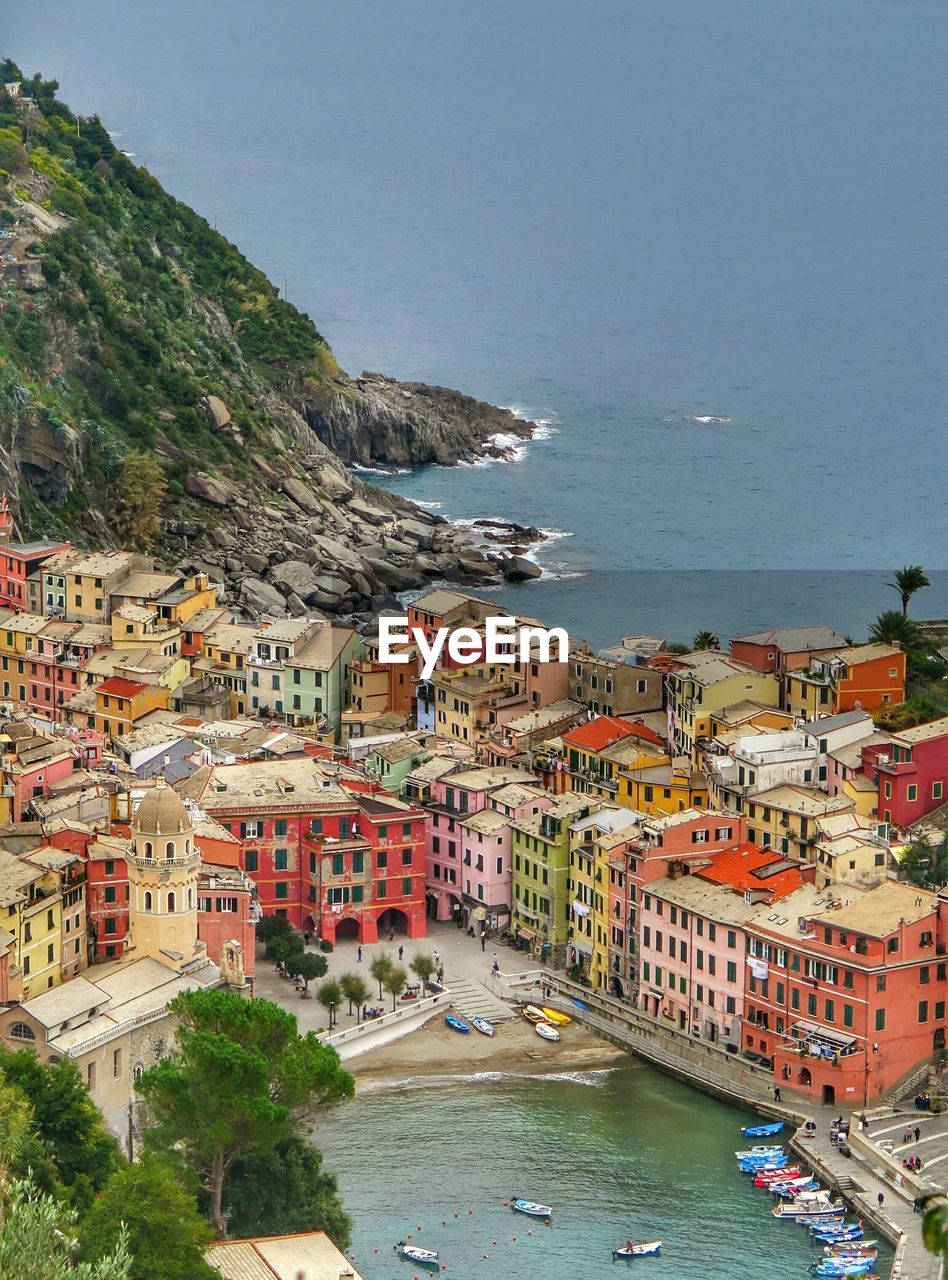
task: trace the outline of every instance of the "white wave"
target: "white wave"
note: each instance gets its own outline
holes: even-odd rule
[[[446,1087],[475,1084],[495,1084],[522,1081],[571,1083],[588,1088],[605,1088],[608,1076],[618,1069],[611,1067],[585,1070],[544,1072],[528,1072],[489,1070],[470,1073],[421,1075],[410,1075],[397,1079],[357,1083],[358,1093],[373,1092],[392,1089]]]
[[[562,530],[541,528],[541,532],[544,536],[545,542],[556,541],[574,536],[574,532]]]
[[[561,581],[585,577],[585,571],[579,570],[564,570],[550,569],[544,566],[543,569],[543,581]]]
[[[722,424],[731,422],[731,417],[724,415],[691,415],[691,420],[696,423],[704,425],[711,424]]]
[[[548,419],[539,419],[537,422],[537,429],[533,434],[532,441],[538,441],[547,440],[557,433],[558,427],[554,425],[552,421]]]
[[[371,474],[387,476],[400,475],[407,475],[411,473],[410,468],[398,468],[400,467],[386,468],[369,466],[358,464],[352,464],[351,469],[355,472],[365,474]]]
[[[442,508],[444,504],[440,501],[430,500],[423,500],[415,498],[416,499],[411,499],[414,505],[427,510],[438,510]]]

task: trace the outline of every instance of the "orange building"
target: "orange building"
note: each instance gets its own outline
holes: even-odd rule
[[[168,688],[157,683],[151,684],[114,675],[95,688],[95,728],[102,734],[114,738],[131,731],[136,721],[149,712],[156,709],[168,709],[170,693]]]
[[[834,685],[834,714],[852,710],[873,710],[886,705],[897,705],[905,700],[906,653],[894,646],[883,644],[866,644],[842,649],[821,661]]]

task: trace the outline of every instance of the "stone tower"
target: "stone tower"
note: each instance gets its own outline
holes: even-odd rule
[[[161,778],[139,804],[132,823],[133,851],[129,863],[130,960],[150,956],[180,972],[206,959],[206,945],[198,939],[197,914],[197,890],[200,855],[195,845],[190,817],[181,799]]]

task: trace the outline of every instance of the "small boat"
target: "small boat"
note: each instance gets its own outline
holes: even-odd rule
[[[767,1188],[774,1185],[779,1185],[783,1182],[801,1176],[798,1166],[786,1166],[778,1169],[762,1169],[755,1171],[753,1179],[753,1186],[761,1188]]]
[[[535,1028],[536,1034],[545,1040],[551,1042],[557,1042],[560,1038],[560,1032],[555,1028],[544,1022],[536,1024]]]
[[[756,1145],[752,1147],[734,1152],[735,1156],[738,1160],[745,1159],[752,1159],[767,1156],[784,1155],[784,1148],[782,1145]]]
[[[487,1036],[494,1036],[494,1030],[493,1024],[483,1017],[476,1016],[471,1019],[472,1024],[477,1031]]]
[[[440,1269],[440,1261],[439,1254],[435,1251],[425,1249],[409,1244],[404,1241],[400,1241],[394,1246],[400,1256],[415,1263],[429,1268]]]
[[[772,1210],[773,1217],[801,1220],[838,1215],[845,1213],[845,1206],[840,1202],[833,1202],[823,1193],[804,1192],[792,1200],[779,1202]]]
[[[514,1197],[510,1201],[510,1206],[513,1211],[533,1217],[545,1220],[551,1219],[553,1212],[552,1208],[526,1199]]]
[[[778,1133],[784,1128],[784,1121],[776,1122],[776,1123],[752,1126],[746,1126],[742,1128],[742,1132],[746,1138],[768,1137]]]
[[[570,997],[570,1002],[577,1008],[583,1011],[591,1011],[591,1007],[588,1003],[577,997]]]
[[[470,1028],[467,1023],[460,1018],[452,1014],[446,1014],[444,1020],[446,1025],[456,1032],[463,1034],[469,1034]]]
[[[532,1022],[537,1023],[547,1021],[543,1010],[533,1005],[526,1005],[521,1010],[522,1015],[528,1020]]]
[[[541,1010],[547,1021],[556,1026],[564,1027],[570,1024],[572,1020],[569,1016],[552,1008],[544,1006]]]
[[[649,1242],[633,1243],[611,1250],[614,1259],[642,1257],[659,1254],[662,1244],[661,1239]]]

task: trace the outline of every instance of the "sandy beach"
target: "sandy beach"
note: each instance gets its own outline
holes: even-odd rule
[[[395,1042],[346,1061],[345,1066],[356,1079],[357,1089],[386,1086],[421,1076],[466,1075],[485,1072],[531,1075],[607,1068],[626,1060],[628,1055],[603,1041],[575,1023],[563,1029],[559,1043],[546,1043],[537,1036],[532,1025],[521,1019],[497,1024],[493,1038],[473,1032],[468,1035],[459,1034],[446,1026],[441,1015],[437,1015],[422,1028]]]

